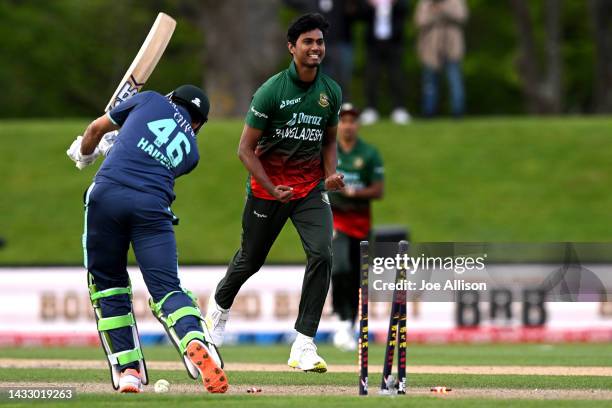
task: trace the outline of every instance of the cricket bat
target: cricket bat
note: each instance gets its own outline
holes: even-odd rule
[[[109,101],[104,111],[107,112],[120,103],[128,99],[139,92],[155,68],[166,48],[173,34],[177,22],[171,17],[164,13],[159,13],[153,25],[139,51]]]

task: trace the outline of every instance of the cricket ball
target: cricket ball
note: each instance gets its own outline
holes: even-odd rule
[[[156,393],[165,393],[169,391],[169,387],[170,385],[168,381],[164,379],[160,379],[156,383],[155,382],[154,389]]]

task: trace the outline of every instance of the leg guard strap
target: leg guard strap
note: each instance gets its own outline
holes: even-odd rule
[[[190,306],[186,306],[179,309],[172,313],[166,318],[166,322],[169,327],[173,327],[177,322],[180,319],[187,316],[193,316],[201,320],[202,318],[200,310],[195,307]]]
[[[118,352],[110,355],[108,357],[112,364],[119,365],[124,365],[133,362],[139,361],[144,358],[142,352],[140,348],[135,348],[135,349]]]
[[[155,303],[151,297],[149,300],[149,305],[152,310],[156,316],[162,312],[162,307],[163,305],[169,297],[177,293],[182,293],[179,291],[171,291],[162,298],[159,302]]]
[[[89,289],[90,291],[90,295],[92,302],[105,297],[109,297],[122,294],[127,294],[131,298],[132,293],[131,291],[131,287],[123,288],[111,288],[101,291],[96,291],[95,285],[90,285]]]
[[[206,343],[203,332],[191,331],[190,330],[180,341],[180,347],[181,353],[184,353],[187,347],[188,343],[192,340],[196,339],[201,340],[201,341]]]
[[[124,315],[98,319],[97,326],[99,331],[106,331],[126,327],[130,327],[134,325],[135,321],[132,313],[128,313],[127,315]]]

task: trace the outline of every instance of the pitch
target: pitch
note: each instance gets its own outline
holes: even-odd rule
[[[284,363],[287,357],[287,346],[228,346],[223,349],[231,386],[228,395],[217,396],[205,393],[200,383],[189,379],[177,359],[175,350],[169,346],[144,347],[144,351],[150,371],[151,385],[163,377],[170,382],[169,394],[155,394],[152,385],[147,386],[143,395],[120,395],[112,390],[101,350],[97,348],[0,348],[0,386],[68,386],[77,388],[77,400],[52,402],[48,404],[96,407],[120,401],[137,403],[146,401],[191,407],[213,399],[217,406],[352,406],[366,407],[379,405],[385,397],[385,406],[403,406],[416,403],[420,406],[478,407],[491,405],[532,407],[601,406],[602,399],[612,399],[612,359],[604,357],[612,355],[612,344],[530,344],[526,345],[408,345],[408,391],[406,396],[386,397],[376,395],[382,365],[383,347],[371,347],[371,396],[358,397],[356,356],[352,353],[343,353],[323,344],[319,349],[330,364],[330,372],[324,375],[308,374],[289,369]],[[434,394],[429,390],[437,385],[453,389],[447,394]],[[259,388],[262,392],[248,393],[251,388]]]

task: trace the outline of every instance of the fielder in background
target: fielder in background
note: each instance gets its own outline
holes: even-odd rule
[[[80,169],[94,162],[100,154],[108,154],[85,195],[85,227],[83,237],[84,262],[88,272],[89,290],[103,347],[108,359],[113,387],[121,392],[141,392],[148,379],[132,306],[132,289],[126,268],[128,248],[131,243],[146,285],[152,297],[149,302],[154,315],[163,325],[180,354],[191,378],[201,376],[207,391],[224,393],[228,388],[228,381],[222,370],[222,362],[215,348],[208,343],[203,318],[193,295],[181,287],[178,275],[178,258],[173,226],[179,222],[169,207],[175,198],[174,187],[175,179],[192,171],[199,162],[196,134],[207,120],[209,108],[208,98],[201,89],[191,85],[183,85],[167,96],[150,91],[137,94],[92,122],[81,136],[74,141],[67,153]],[[113,146],[99,144],[104,134],[120,128]]]
[[[272,245],[285,224],[290,218],[299,233],[307,259],[298,316],[295,325],[297,336],[292,346],[288,363],[290,367],[306,371],[327,372],[326,362],[317,353],[313,339],[316,334],[329,287],[332,261],[331,241],[333,228],[331,211],[327,191],[345,187],[340,174],[336,173],[336,135],[339,110],[342,98],[340,88],[336,82],[321,72],[319,67],[325,56],[324,36],[328,27],[327,21],[319,14],[306,14],[294,21],[287,32],[288,48],[293,58],[289,67],[267,80],[254,94],[241,137],[238,150],[239,157],[249,173],[247,185],[247,198],[243,213],[241,246],[230,263],[226,275],[220,282],[208,305],[206,320],[216,345],[221,344],[230,308],[242,285],[261,268]]]
[[[344,174],[345,188],[330,194],[334,224],[333,252],[334,260],[332,272],[332,300],[334,312],[340,320],[333,338],[334,345],[343,350],[350,351],[356,349],[354,324],[357,316],[360,266],[360,241],[368,239],[371,227],[371,200],[382,198],[384,189],[384,170],[382,161],[376,149],[358,137],[359,125],[359,112],[351,103],[346,103],[341,106],[338,130],[338,171]]]

